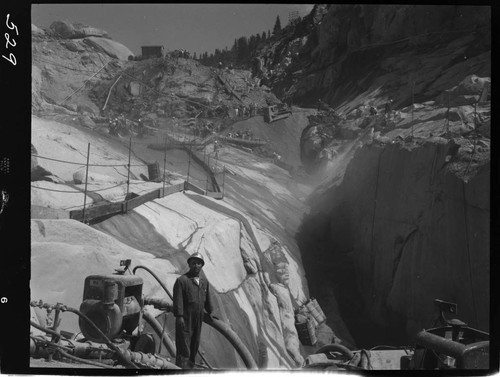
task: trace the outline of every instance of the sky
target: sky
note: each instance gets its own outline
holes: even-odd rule
[[[198,55],[204,52],[213,53],[215,49],[231,48],[235,39],[244,36],[248,37],[264,31],[272,30],[278,15],[283,28],[287,23],[290,12],[297,11],[301,17],[312,11],[313,4],[194,4],[113,4],[95,3],[93,4],[31,4],[31,23],[42,28],[48,28],[53,21],[62,20],[89,25],[106,31],[112,39],[125,45],[136,55],[140,54],[142,45],[163,45],[166,51],[185,49]]]

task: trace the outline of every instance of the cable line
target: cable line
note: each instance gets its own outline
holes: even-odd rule
[[[86,166],[86,163],[80,163],[63,160],[56,159],[42,156],[34,154],[32,154],[32,156],[43,159],[59,162],[78,165],[85,166]],[[89,164],[89,166],[98,167],[127,167],[127,164]],[[141,166],[141,167],[145,165],[146,164],[132,164],[129,166],[137,167]]]

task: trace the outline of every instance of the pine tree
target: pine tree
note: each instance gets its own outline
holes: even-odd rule
[[[249,55],[249,47],[248,42],[246,37],[240,37],[238,40],[238,49],[237,58],[242,61],[243,60],[247,59]]]
[[[279,14],[276,19],[276,21],[273,30],[273,35],[278,35],[280,33],[281,29],[281,24],[279,16]]]

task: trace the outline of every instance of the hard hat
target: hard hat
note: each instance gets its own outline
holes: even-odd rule
[[[189,265],[190,260],[195,258],[201,260],[204,266],[204,264],[205,264],[203,256],[200,253],[196,252],[190,256],[187,260],[187,261]]]

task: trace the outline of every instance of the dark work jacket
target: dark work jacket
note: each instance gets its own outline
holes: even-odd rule
[[[209,313],[213,312],[213,307],[210,295],[208,281],[200,276],[199,279],[199,286],[195,283],[194,278],[189,277],[187,273],[179,277],[174,284],[173,299],[173,305],[174,303],[173,311],[175,317],[182,316],[186,319],[197,314],[202,316],[204,308]]]

